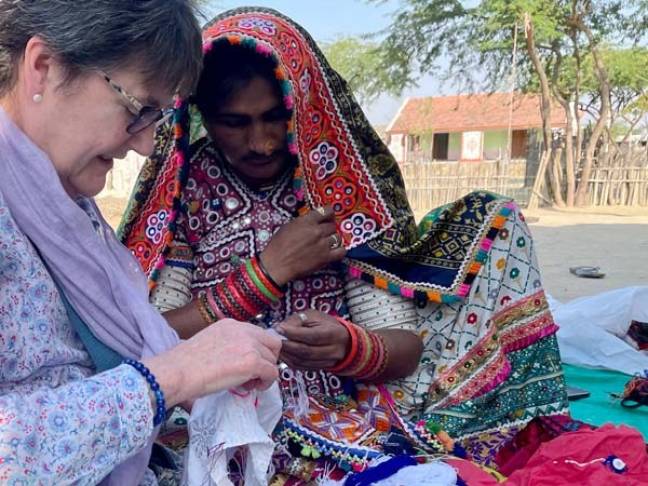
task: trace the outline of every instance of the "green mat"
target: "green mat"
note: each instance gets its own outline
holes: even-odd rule
[[[570,402],[571,415],[575,418],[594,425],[601,425],[605,423],[612,423],[617,425],[624,424],[638,429],[643,435],[645,440],[648,441],[648,407],[643,406],[633,409],[628,409],[621,406],[619,400],[611,397],[610,393],[621,394],[630,376],[617,372],[605,370],[598,370],[568,365],[563,365],[566,380],[568,385],[585,389],[591,393],[589,397]]]

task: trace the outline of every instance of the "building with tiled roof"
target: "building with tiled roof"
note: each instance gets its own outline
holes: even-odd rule
[[[526,159],[531,142],[540,140],[542,123],[539,96],[530,94],[494,93],[437,97],[407,98],[386,129],[390,149],[400,163],[414,160],[465,161]],[[564,128],[566,124],[565,112],[558,104],[552,109],[551,126],[555,129]]]

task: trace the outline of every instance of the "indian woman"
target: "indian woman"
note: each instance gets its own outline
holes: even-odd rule
[[[371,460],[386,454],[420,456],[454,453],[488,466],[501,446],[535,416],[566,414],[567,402],[553,322],[542,287],[533,241],[519,208],[509,198],[478,191],[426,215],[418,226],[411,211],[398,165],[366,119],[343,79],[332,69],[309,34],[289,18],[266,8],[241,8],[220,15],[203,30],[204,68],[195,94],[177,101],[174,122],[158,130],[155,152],[144,167],[121,227],[121,235],[148,275],[152,300],[181,335],[188,336],[228,316],[276,329],[283,336],[281,384],[285,402],[283,418],[276,430],[275,484],[308,483],[331,469],[362,470]]]

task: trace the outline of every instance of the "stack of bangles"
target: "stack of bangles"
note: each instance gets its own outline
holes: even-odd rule
[[[226,317],[234,318],[240,321],[248,321],[256,317],[268,307],[277,302],[284,296],[285,287],[277,285],[262,264],[259,258],[253,257],[243,263],[220,282],[208,289],[198,298],[198,308],[205,323],[210,324]]]
[[[338,317],[338,321],[345,326],[350,336],[350,348],[347,356],[329,371],[340,376],[348,376],[353,377],[359,380],[370,381],[378,377],[383,374],[386,368],[389,356],[388,350],[382,336],[378,334],[368,331],[363,328]]]

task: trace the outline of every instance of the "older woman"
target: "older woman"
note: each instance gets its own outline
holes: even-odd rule
[[[204,68],[195,95],[180,105],[174,130],[160,130],[155,154],[145,167],[121,231],[150,278],[152,300],[180,333],[189,336],[224,316],[252,320],[262,327],[277,327],[285,336],[281,356],[286,365],[281,374],[286,406],[277,434],[276,484],[311,481],[334,464],[344,469],[360,469],[380,454],[462,453],[462,444],[477,462],[490,463],[500,446],[534,416],[566,413],[566,400],[553,323],[542,289],[531,238],[518,208],[510,200],[486,193],[474,193],[427,216],[418,229],[411,213],[397,164],[368,123],[341,78],[330,67],[309,35],[291,20],[269,9],[247,8],[223,13],[204,31]]]
[[[152,439],[168,408],[215,391],[240,386],[266,388],[277,375],[276,360],[281,342],[252,325],[225,320],[180,344],[177,335],[148,301],[147,283],[137,263],[115,237],[91,198],[102,189],[113,159],[131,149],[147,155],[152,151],[154,126],[166,116],[174,93],[189,93],[200,71],[200,34],[189,0],[104,0],[37,2],[2,0],[0,4],[0,308],[0,481],[4,484],[95,484],[101,481],[122,485],[156,482],[147,467]]]

